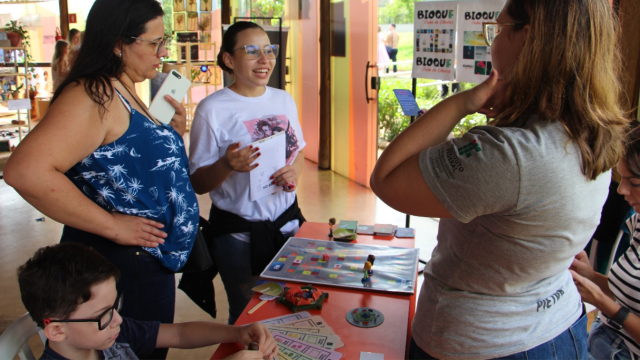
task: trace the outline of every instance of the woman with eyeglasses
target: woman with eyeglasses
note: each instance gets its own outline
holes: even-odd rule
[[[574,257],[586,246],[597,226],[608,191],[612,168],[624,153],[623,138],[629,121],[620,104],[620,68],[615,17],[608,0],[508,0],[494,23],[484,25],[485,38],[491,49],[493,71],[487,80],[470,90],[453,95],[435,106],[397,137],[381,155],[371,176],[371,187],[380,198],[392,207],[408,214],[440,218],[438,243],[424,272],[424,280],[412,326],[412,338],[409,359],[453,358],[458,359],[587,359],[587,320],[577,288],[568,269]],[[488,126],[475,127],[459,138],[446,141],[447,136],[463,116],[478,112],[492,119]]]
[[[88,16],[85,41],[69,74],[56,91],[46,116],[19,145],[6,165],[5,180],[39,211],[65,225],[61,241],[75,241],[91,246],[115,264],[123,274],[118,286],[127,298],[121,314],[140,320],[155,320],[170,324],[173,320],[175,301],[175,272],[181,269],[189,255],[196,235],[199,219],[197,199],[189,181],[188,160],[182,138],[186,125],[186,109],[170,97],[165,97],[177,111],[169,125],[163,125],[152,116],[136,92],[136,84],[154,77],[162,57],[167,55],[162,6],[156,0],[96,0]]]
[[[216,92],[200,102],[196,110],[191,130],[190,159],[192,184],[197,194],[208,193],[213,203],[210,215],[215,248],[214,259],[224,284],[229,304],[229,324],[233,324],[251,299],[258,277],[289,236],[295,234],[304,220],[298,207],[295,189],[302,170],[304,158],[302,150],[305,145],[295,103],[287,92],[266,86],[275,66],[279,47],[271,44],[266,33],[260,26],[250,22],[237,22],[228,28],[223,37],[217,60],[220,67],[233,76],[233,83],[228,87]],[[283,189],[254,201],[250,200],[250,171],[258,166],[262,159],[259,147],[253,147],[251,143],[275,134],[275,129],[283,129],[286,137],[286,166],[271,171],[272,184]]]

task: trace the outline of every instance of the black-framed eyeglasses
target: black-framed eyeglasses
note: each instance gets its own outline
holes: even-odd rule
[[[501,31],[501,26],[523,26],[527,24],[521,23],[509,23],[487,22],[483,22],[483,36],[487,46],[491,46],[495,38]]]
[[[165,36],[162,40],[158,41],[154,40],[149,40],[132,36],[131,38],[137,40],[139,40],[149,42],[157,45],[156,54],[156,56],[159,56],[161,51],[163,47],[168,50],[169,47],[171,43],[171,39],[173,39],[169,36]]]
[[[271,44],[273,45],[268,45],[261,49],[256,45],[245,45],[241,47],[231,50],[234,52],[238,50],[245,49],[246,57],[251,60],[254,60],[259,58],[261,52],[264,53],[267,59],[274,59],[277,57],[279,49],[279,45],[275,44]]]
[[[91,319],[77,319],[55,320],[49,318],[45,319],[41,325],[47,325],[53,322],[63,323],[86,322],[97,322],[100,331],[104,330],[109,325],[113,318],[114,310],[119,312],[121,310],[123,301],[123,294],[119,291],[116,300],[113,306],[107,309],[101,314],[97,318]]]

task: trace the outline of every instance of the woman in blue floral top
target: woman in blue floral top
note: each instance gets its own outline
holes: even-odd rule
[[[154,77],[163,57],[167,55],[162,8],[156,0],[97,0],[89,13],[84,43],[67,78],[56,91],[47,114],[18,147],[5,167],[5,180],[29,202],[44,214],[65,225],[61,241],[81,242],[94,248],[120,268],[122,276],[118,286],[125,298],[122,315],[140,320],[153,320],[168,323],[173,321],[175,302],[175,272],[182,268],[191,251],[198,227],[199,211],[197,200],[190,183],[188,161],[182,137],[186,126],[186,111],[182,105],[166,96],[177,112],[169,125],[163,125],[153,117],[136,93],[135,84]]]

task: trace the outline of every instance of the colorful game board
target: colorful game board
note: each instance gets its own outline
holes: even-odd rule
[[[405,293],[414,293],[415,289],[419,249],[404,248],[306,239],[302,238],[290,238],[265,270],[260,275],[265,278],[305,283],[329,285],[361,289]],[[369,254],[375,255],[376,259],[372,268],[373,274],[370,281],[363,283],[363,268]],[[328,261],[324,260],[328,255]]]

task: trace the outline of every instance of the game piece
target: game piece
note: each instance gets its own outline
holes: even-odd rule
[[[276,303],[281,303],[290,308],[294,312],[301,310],[318,309],[318,310],[322,309],[322,304],[325,299],[328,298],[328,293],[325,293],[309,285],[300,287],[300,286],[285,287],[283,294],[276,300]]]
[[[371,280],[371,276],[373,275],[373,271],[371,270],[372,266],[372,262],[366,261],[363,268],[363,273],[364,275],[361,281],[362,281],[363,285],[368,286],[370,286]]]
[[[329,220],[330,232],[328,236],[331,238],[333,237],[333,227],[336,223],[336,219],[334,218],[330,218]]]
[[[259,350],[259,348],[258,343],[254,342],[251,342],[248,347],[248,350],[255,351]]]
[[[371,254],[369,254],[367,259],[368,263],[369,261],[373,267],[376,258],[375,255]]]
[[[379,311],[371,308],[362,307],[360,308],[356,308],[350,311],[346,314],[346,318],[349,323],[353,325],[358,327],[369,328],[378,326],[384,322],[384,318],[383,314]]]
[[[327,254],[323,254],[323,259],[325,262],[329,262],[330,258],[331,257]]]

